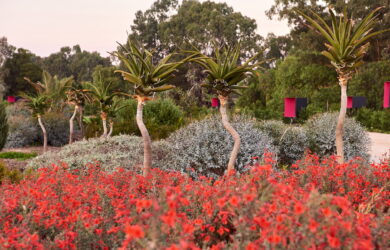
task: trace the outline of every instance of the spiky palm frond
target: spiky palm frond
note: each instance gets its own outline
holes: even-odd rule
[[[188,57],[180,61],[170,62],[174,54],[169,54],[155,64],[153,52],[149,51],[136,43],[136,42],[129,40],[126,46],[120,44],[121,51],[114,52],[114,55],[119,58],[126,68],[128,70],[118,70],[114,72],[121,73],[122,77],[129,83],[134,85],[136,95],[145,96],[150,96],[156,92],[161,92],[175,88],[175,86],[166,84],[173,78],[178,68],[193,57],[193,56]]]
[[[73,81],[73,77],[69,77],[60,79],[56,76],[51,76],[47,71],[43,71],[42,76],[42,82],[32,82],[29,78],[25,77],[24,79],[32,86],[33,86],[37,94],[43,94],[52,99],[53,100],[52,105],[62,106],[61,105],[61,104],[66,97],[66,93],[68,89],[72,86]]]
[[[30,95],[26,94],[22,94],[22,97],[27,100],[26,105],[32,112],[33,116],[43,115],[48,109],[49,108],[51,104],[49,96],[48,96],[44,94]]]
[[[101,111],[106,113],[109,111],[109,107],[113,104],[114,100],[114,98],[119,94],[114,91],[114,90],[111,82],[106,82],[102,79],[101,75],[98,79],[93,82],[86,82],[82,84],[85,89],[85,93],[88,93],[92,101],[99,104]]]
[[[215,57],[213,58],[205,55],[197,50],[185,51],[195,56],[191,61],[193,61],[203,67],[205,72],[208,74],[207,78],[207,82],[201,85],[203,87],[209,88],[217,92],[218,95],[227,96],[232,93],[241,94],[237,91],[246,87],[241,85],[248,76],[248,73],[253,73],[254,69],[260,66],[261,62],[255,62],[261,53],[260,52],[248,59],[243,63],[239,65],[240,53],[240,46],[239,44],[233,47],[223,48],[221,52],[219,47],[215,45],[214,46]]]
[[[328,58],[339,74],[341,74],[345,77],[350,77],[350,74],[359,66],[363,63],[363,58],[369,47],[369,39],[384,32],[390,31],[389,29],[373,32],[374,27],[378,22],[378,12],[383,8],[381,7],[373,11],[358,23],[355,24],[348,16],[346,12],[338,17],[335,14],[330,8],[329,10],[332,21],[330,25],[322,18],[319,15],[312,11],[311,12],[314,18],[310,17],[298,9],[294,10],[304,17],[311,25],[315,29],[322,34],[327,41],[326,46],[328,50],[321,53]]]

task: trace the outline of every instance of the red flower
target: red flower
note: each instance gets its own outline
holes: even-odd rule
[[[322,208],[322,212],[325,217],[330,217],[332,214],[332,212],[330,208],[328,207],[323,209]]]
[[[303,203],[297,202],[299,203],[296,203],[294,207],[294,211],[295,215],[301,215],[303,212],[304,214],[305,208],[302,204]]]
[[[319,227],[319,222],[318,224],[315,220],[311,219],[309,224],[309,228],[310,232],[315,233],[317,230],[318,225]]]
[[[142,229],[139,225],[126,225],[124,231],[126,235],[127,236],[131,238],[143,238],[145,235],[144,231]]]
[[[335,237],[330,234],[328,234],[327,237],[329,245],[333,248],[338,248],[342,245],[341,244],[339,239]]]
[[[237,196],[234,196],[230,198],[230,204],[231,204],[236,207],[238,207],[239,203],[239,200]]]
[[[279,235],[275,234],[272,234],[272,235],[268,237],[268,241],[272,244],[276,244],[280,243],[282,239]]]

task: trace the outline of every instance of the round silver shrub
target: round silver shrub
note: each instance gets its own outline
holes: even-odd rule
[[[338,118],[338,113],[323,113],[325,114],[320,114],[313,117],[308,120],[305,126],[308,134],[310,148],[312,152],[316,153],[320,156],[327,156],[336,154],[335,139],[335,131]],[[360,157],[365,159],[369,158],[370,139],[368,134],[362,126],[352,118],[346,118],[344,125],[344,152],[346,160],[350,160],[356,157]]]
[[[289,166],[298,160],[301,160],[304,156],[305,151],[308,149],[309,144],[308,137],[305,130],[301,127],[287,127],[279,142],[278,141],[279,149],[278,160],[281,165],[285,165]]]
[[[170,154],[166,159],[167,161],[162,168],[168,168],[179,171],[189,173],[194,176],[202,175],[212,177],[223,175],[226,169],[234,142],[231,136],[222,125],[220,116],[215,116],[204,120],[194,122],[189,125],[174,132],[167,139]],[[271,138],[265,133],[255,127],[255,122],[246,118],[237,116],[230,122],[240,135],[241,139],[241,145],[236,164],[236,170],[241,171],[245,171],[246,167],[254,161],[253,157],[262,157],[265,151],[274,152],[276,151]]]
[[[133,170],[139,168],[142,163],[142,153],[143,149],[142,144],[142,140],[138,137],[125,135],[121,135],[105,139],[106,138],[95,138],[76,142],[72,144],[64,146],[59,152],[48,152],[33,159],[29,162],[28,167],[36,168],[46,167],[52,164],[66,163],[68,167],[72,170],[76,169],[82,171],[86,169],[87,164],[99,164],[105,171],[111,171],[119,167],[121,167]]]
[[[42,116],[42,120],[47,132],[48,138],[48,144],[52,146],[59,147],[64,145],[68,143],[69,139],[69,123],[70,113],[65,111],[61,113],[49,112]],[[43,136],[40,128],[38,123],[36,121],[36,126],[39,130],[38,137],[39,135],[39,142],[43,142]],[[77,123],[75,120],[75,133],[77,133]]]
[[[259,122],[258,128],[269,135],[272,139],[274,144],[278,149],[278,153],[276,158],[278,162],[279,166],[288,166],[298,160],[302,159],[306,150],[307,150],[309,146],[309,142],[307,134],[304,128],[298,126],[292,125],[287,125],[282,122],[283,121],[270,120]]]
[[[8,118],[9,129],[9,133],[6,141],[5,148],[17,148],[26,146],[34,144],[38,140],[39,136],[40,130],[36,125],[32,118],[30,113],[25,107],[22,103],[19,102],[14,104],[7,106],[6,110]]]
[[[6,104],[2,102],[1,98],[0,100],[0,150],[3,148],[6,142],[8,136],[8,132],[9,128],[7,115],[6,112]]]

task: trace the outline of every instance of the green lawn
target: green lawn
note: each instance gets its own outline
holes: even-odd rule
[[[37,153],[31,153],[13,152],[1,152],[0,155],[0,159],[14,159],[22,161],[25,160],[33,158],[37,156]]]

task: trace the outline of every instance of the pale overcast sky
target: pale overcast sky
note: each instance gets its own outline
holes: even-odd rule
[[[135,11],[148,9],[155,0],[38,0],[0,0],[0,36],[8,37],[8,42],[17,47],[22,47],[30,50],[37,55],[45,56],[58,51],[61,47],[79,44],[83,50],[100,52],[103,56],[107,56],[106,52],[116,49],[116,41],[123,42],[126,38],[126,31],[130,31],[130,26],[134,19]],[[270,32],[280,35],[288,33],[288,27],[285,21],[269,20],[265,13],[275,0],[217,0],[214,2],[226,2],[237,11],[257,20],[259,34],[265,36]]]

